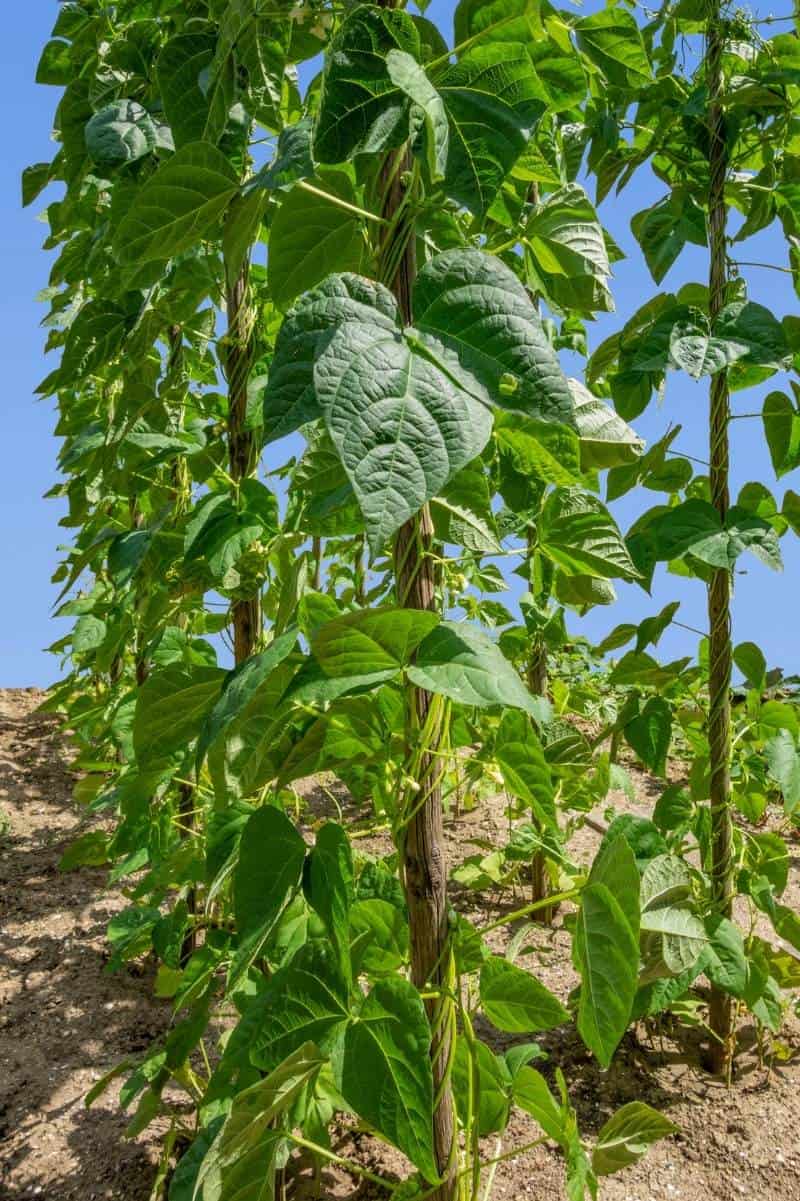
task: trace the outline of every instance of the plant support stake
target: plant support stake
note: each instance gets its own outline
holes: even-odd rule
[[[709,643],[709,702],[708,725],[710,788],[712,903],[717,913],[729,918],[732,914],[733,884],[730,758],[731,754],[730,689],[732,666],[730,603],[731,575],[727,567],[714,570],[708,587]],[[726,272],[726,220],[725,183],[728,168],[725,125],[722,101],[722,63],[724,36],[719,2],[710,5],[707,32],[706,66],[709,101],[709,200],[708,231],[710,252],[709,315],[712,326],[725,302]],[[710,499],[724,527],[729,507],[729,394],[727,374],[724,370],[712,376],[710,387],[709,427]],[[712,985],[710,1008],[710,1026],[715,1036],[709,1050],[709,1066],[716,1071],[727,1072],[731,1061],[734,1032],[732,997]]]

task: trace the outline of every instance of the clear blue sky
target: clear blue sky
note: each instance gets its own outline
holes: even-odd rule
[[[57,0],[35,0],[34,4],[8,7],[0,53],[0,101],[5,117],[0,222],[4,287],[0,296],[3,364],[7,385],[0,479],[0,530],[4,585],[0,594],[0,687],[46,685],[58,678],[58,662],[42,649],[65,633],[65,623],[52,620],[51,608],[58,590],[49,581],[58,559],[57,544],[68,541],[69,531],[58,527],[63,505],[41,497],[56,481],[57,442],[52,436],[54,417],[51,403],[35,400],[32,391],[53,364],[44,363],[42,309],[34,297],[47,283],[49,259],[40,249],[46,228],[35,217],[53,193],[21,211],[19,177],[23,166],[52,157],[51,120],[59,90],[33,84],[36,63],[57,11]],[[748,554],[740,560],[734,599],[734,638],[760,642],[771,665],[800,671],[797,634],[800,587],[800,543],[791,533],[781,541],[786,570],[778,576]],[[630,230],[630,217],[662,196],[663,187],[642,171],[621,196],[604,201],[600,215],[629,258],[615,265],[613,291],[618,310],[589,327],[592,347],[617,328],[655,291]],[[652,599],[634,585],[620,585],[617,605],[571,621],[571,627],[598,638],[619,621],[638,621],[673,599],[681,600],[680,620],[705,629],[705,595],[701,584],[677,579],[660,570],[655,579]],[[660,437],[671,423],[684,426],[676,446],[687,454],[706,459],[707,384],[695,384],[682,374],[672,373],[662,407],[653,406],[634,424],[648,443]],[[800,481],[790,475],[776,485],[758,421],[739,421],[732,426],[733,494],[748,480],[764,481],[780,498],[788,486],[800,491]],[[746,271],[752,299],[770,306],[778,317],[800,309],[787,275],[767,270]],[[664,280],[662,290],[674,290],[687,281],[705,281],[708,270],[704,249],[689,246]],[[786,266],[787,254],[781,232],[774,226],[746,243],[746,258]],[[626,529],[642,509],[660,500],[657,493],[634,494],[613,506],[620,525]],[[694,653],[695,637],[674,627],[663,638],[659,652],[670,658]],[[735,395],[734,411],[756,411],[766,392],[785,383],[778,376],[766,386]],[[426,14],[450,32],[453,0],[434,0]],[[590,0],[583,12],[603,7],[601,0]]]

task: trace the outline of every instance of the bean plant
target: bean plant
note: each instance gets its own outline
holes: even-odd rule
[[[623,1105],[590,1141],[579,1126],[558,1061],[541,1072],[535,1035],[569,1024],[604,1069],[631,1025],[688,1002],[701,975],[710,982],[710,1059],[730,1072],[740,1007],[775,1032],[799,960],[733,920],[736,891],[800,951],[797,916],[780,901],[789,864],[782,838],[751,829],[780,790],[788,824],[800,799],[796,709],[751,643],[730,650],[730,573],[745,548],[777,565],[779,535],[799,525],[794,492],[779,506],[761,484],[727,505],[729,393],[793,367],[798,330],[746,296],[725,230],[732,205],[746,216],[737,241],[780,218],[796,265],[792,109],[800,79],[791,35],[761,41],[744,20],[682,0],[641,23],[621,4],[584,17],[538,0],[458,0],[451,34],[401,5],[247,0],[72,0],[62,4],[36,78],[63,89],[55,117],[56,158],[24,172],[24,203],[58,182],[61,197],[49,204],[48,346],[62,355],[38,391],[58,401],[63,496],[74,537],[58,570],[60,614],[76,624],[54,647],[68,668],[46,705],[63,716],[76,749],[77,799],[111,821],[69,849],[61,866],[104,865],[129,904],[109,924],[111,971],[147,954],[156,962],[155,992],[173,1011],[167,1037],[96,1084],[89,1104],[118,1076],[132,1137],[157,1120],[165,1132],[153,1200],[276,1198],[308,1160],[320,1195],[331,1163],[401,1198],[473,1201],[489,1195],[497,1164],[549,1139],[562,1149],[569,1198],[596,1197],[601,1177],[627,1167],[675,1127],[641,1101]],[[634,219],[634,232],[657,283],[688,242],[710,246],[711,281],[657,296],[586,359],[589,323],[612,310],[612,265],[622,254],[594,205],[648,164],[667,187],[664,199]],[[614,580],[649,588],[657,562],[708,584],[710,628],[697,662],[658,663],[652,655],[678,605],[613,631],[598,649],[568,631],[565,615],[614,602]],[[676,368],[711,380],[710,479],[668,454],[674,433],[645,451],[633,423]],[[444,819],[502,787],[512,830],[507,845],[448,864]],[[524,923],[545,913],[569,932],[578,987],[559,999],[537,978]],[[649,821],[613,814],[613,791],[631,786],[619,752],[623,741],[651,773],[685,762],[687,781],[666,786]],[[764,403],[765,434],[779,476],[800,462],[795,399],[776,391]],[[532,900],[476,923],[457,908],[450,874],[461,888],[532,886]],[[354,1126],[401,1151],[408,1169],[403,1180],[341,1153],[341,1131]],[[641,485],[667,495],[623,537],[606,503]],[[592,863],[576,862],[569,838],[598,804],[612,809]],[[498,599],[509,562],[526,581],[517,619]],[[525,1145],[506,1145],[512,1109],[525,1111],[541,1131]],[[748,685],[730,735],[731,652]],[[678,68],[678,48],[706,35],[694,74]],[[562,351],[587,360],[578,379],[564,374]],[[636,645],[609,667],[601,656]]]

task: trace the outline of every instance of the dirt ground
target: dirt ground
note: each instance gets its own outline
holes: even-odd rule
[[[124,1056],[141,1051],[164,1030],[170,1018],[166,1003],[152,999],[152,975],[134,966],[113,977],[105,973],[104,928],[124,899],[106,888],[103,870],[58,873],[58,858],[82,824],[80,813],[71,799],[72,778],[52,719],[35,714],[41,693],[0,690],[0,830],[6,817],[11,827],[0,839],[0,1200],[40,1197],[47,1201],[144,1201],[150,1194],[157,1155],[156,1138],[147,1132],[131,1143],[121,1138],[127,1120],[118,1112],[113,1087],[87,1112],[82,1099],[94,1081]],[[637,1030],[626,1037],[608,1072],[601,1072],[568,1026],[538,1039],[550,1057],[541,1070],[550,1076],[557,1065],[564,1070],[585,1136],[590,1139],[615,1107],[638,1098],[666,1111],[680,1133],[654,1147],[642,1163],[601,1184],[601,1198],[620,1201],[800,1201],[800,1024],[792,1018],[781,1038],[792,1058],[768,1071],[757,1062],[751,1030],[743,1030],[739,1075],[730,1092],[698,1069],[694,1039],[678,1043]],[[499,1165],[492,1194],[495,1201],[565,1201],[560,1155],[547,1144]],[[536,934],[536,954],[525,960],[550,988],[565,998],[575,981],[566,934],[557,931]],[[499,799],[448,823],[448,840],[453,863],[470,853],[469,838],[501,838],[506,828]],[[343,1133],[342,1151],[378,1171],[403,1170],[392,1154],[366,1138]],[[513,1117],[501,1152],[534,1139],[539,1131],[523,1114]],[[347,1179],[327,1173],[327,1197],[366,1198]],[[469,916],[487,921],[498,912],[491,897],[479,910],[468,893],[458,903]],[[584,829],[570,846],[575,859],[589,858],[599,836]],[[637,774],[637,812],[646,813],[652,804],[652,782]],[[800,904],[800,878],[794,879],[787,903]],[[478,1033],[502,1048],[502,1037],[487,1027]],[[493,1140],[486,1155],[498,1154]]]

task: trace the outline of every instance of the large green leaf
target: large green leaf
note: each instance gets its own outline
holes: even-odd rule
[[[781,570],[781,557],[777,534],[767,521],[738,506],[733,506],[727,514],[725,526],[721,526],[718,513],[709,502],[699,499],[691,499],[657,514],[647,526],[644,534],[652,544],[656,559],[670,561],[688,553],[710,566],[732,570],[740,554],[748,549],[773,569]]]
[[[391,333],[397,329],[397,306],[392,294],[383,286],[355,275],[343,274],[330,277],[301,299],[285,318],[277,338],[264,398],[264,436],[268,443],[288,434],[321,415],[315,392],[313,370],[315,355],[338,326],[351,321],[378,324]]]
[[[483,404],[463,389],[428,356],[417,352],[399,333],[388,330],[382,322],[342,324],[317,358],[313,368],[316,396],[363,513],[371,549],[376,554],[395,531],[443,489],[450,479],[483,450],[491,431],[491,416]]]
[[[153,260],[168,259],[196,245],[216,226],[238,188],[238,179],[226,156],[209,143],[195,142],[185,146],[159,168],[137,194],[130,209],[117,230],[114,242],[115,253],[122,264],[136,265]]]
[[[444,621],[420,645],[415,663],[407,669],[408,678],[416,685],[429,691],[442,694],[462,704],[480,707],[504,706],[525,710],[538,722],[547,721],[550,711],[549,704],[540,697],[532,696],[500,649],[483,630],[469,624]]]
[[[616,6],[600,11],[577,22],[575,26],[579,47],[595,65],[599,67],[612,85],[626,89],[639,89],[651,81],[651,69],[641,32],[634,16],[623,8]]]
[[[238,860],[233,879],[233,899],[240,944],[232,970],[232,977],[237,978],[245,971],[259,952],[283,909],[300,882],[306,853],[306,846],[300,834],[281,810],[267,804],[252,814],[242,833]]]
[[[634,939],[638,941],[640,926],[640,877],[634,852],[627,838],[620,834],[612,837],[607,834],[593,862],[589,878],[589,884],[603,884],[615,898],[630,927]]]
[[[444,72],[435,82],[451,123],[445,187],[448,195],[480,217],[485,215],[510,171],[524,150],[535,126],[544,111],[546,102],[524,45],[505,43],[501,45],[477,45]]]
[[[639,947],[627,916],[607,886],[601,883],[589,883],[582,892],[575,937],[575,947],[582,978],[577,1024],[581,1037],[603,1067],[608,1067],[615,1050],[628,1026],[637,986]]]
[[[456,45],[461,45],[470,39],[480,37],[481,41],[519,42],[526,45],[545,35],[541,22],[540,0],[459,0],[454,13],[454,33]]]
[[[413,307],[416,328],[423,333],[425,345],[457,376],[461,384],[485,403],[520,412],[538,419],[573,425],[573,399],[565,376],[544,333],[539,316],[524,287],[506,265],[493,256],[477,250],[456,249],[435,256],[421,270],[414,285]]]
[[[571,182],[545,198],[537,207],[527,223],[524,240],[528,264],[534,284],[538,283],[547,300],[561,310],[575,310],[587,314],[597,311],[613,311],[614,305],[607,285],[611,272],[603,231],[596,213],[583,187]]]
[[[160,52],[156,65],[156,77],[165,114],[178,149],[193,142],[216,142],[224,131],[233,97],[233,79],[230,72],[223,72],[208,86],[210,68],[215,55],[216,38],[204,32],[180,34],[169,40]]]
[[[352,852],[346,831],[335,822],[326,822],[318,832],[309,860],[306,891],[309,902],[323,920],[337,952],[340,970],[344,979],[350,980],[349,932],[349,916],[354,897],[354,882]]]
[[[635,1101],[622,1106],[600,1129],[592,1156],[592,1167],[598,1176],[608,1175],[619,1171],[640,1159],[652,1143],[677,1132],[678,1127],[661,1114],[643,1102]]]
[[[279,308],[285,309],[302,293],[308,291],[331,274],[359,270],[364,254],[365,245],[361,230],[361,218],[337,205],[334,201],[298,186],[284,194],[270,227],[267,273],[272,299]],[[317,181],[320,188],[348,203],[355,202],[354,188],[344,173],[328,173]]]
[[[339,974],[333,948],[318,942],[309,942],[302,946],[287,965],[275,972],[254,1004],[258,1007],[250,1047],[250,1060],[259,1067],[270,1071],[309,1040],[325,1052],[330,1052],[340,1040],[349,1017],[346,984]]]
[[[433,86],[422,68],[410,54],[400,50],[391,50],[387,56],[387,67],[391,80],[412,102],[412,124],[422,123],[426,164],[431,181],[438,181],[444,178],[448,161],[449,129],[445,108],[441,97]]]
[[[436,613],[416,610],[382,607],[382,608],[358,610],[327,622],[314,632],[311,643],[313,653],[327,675],[333,678],[359,677],[379,673],[386,673],[386,678],[396,674],[408,663],[417,647],[439,623],[439,617]]]
[[[86,142],[88,151],[93,161],[101,167],[113,167],[126,163],[135,162],[155,150],[159,142],[159,133],[155,122],[149,113],[138,102],[131,100],[119,100],[105,106],[96,113],[86,126]]]
[[[399,50],[418,60],[420,52],[419,34],[410,15],[402,11],[361,5],[347,16],[326,56],[318,114],[313,143],[314,158],[321,163],[340,163],[361,153],[374,154],[401,143],[408,133],[409,100],[389,75],[387,57],[390,51]]]
[[[525,714],[517,710],[508,710],[503,716],[497,731],[495,746],[495,754],[507,791],[525,802],[531,809],[539,825],[552,830],[557,827],[554,787],[549,767],[539,738]]]
[[[798,752],[796,739],[789,730],[784,729],[768,739],[764,746],[764,755],[770,775],[780,787],[783,795],[784,807],[787,814],[791,815],[800,804],[800,753]]]
[[[480,998],[482,1009],[490,1021],[500,1030],[511,1033],[530,1033],[548,1030],[568,1020],[569,1014],[561,1003],[536,977],[500,956],[490,956],[482,966],[480,978]]]
[[[579,440],[574,430],[560,423],[540,421],[534,418],[523,418],[520,414],[503,413],[497,415],[495,422],[495,442],[501,456],[507,459],[506,470],[509,464],[516,474],[526,480],[568,486],[578,483],[581,478],[581,452]]]
[[[708,936],[701,921],[691,910],[691,874],[687,865],[677,856],[662,854],[651,859],[644,869],[641,884],[641,929],[643,936],[643,954],[646,960],[653,960],[653,948],[657,948],[664,970],[662,974],[680,975],[694,964],[707,945]]]
[[[613,468],[634,463],[640,458],[644,444],[632,428],[605,402],[592,394],[580,381],[570,378],[568,382],[573,398],[573,416],[579,439],[581,467],[585,470]]]
[[[196,736],[206,715],[217,701],[225,674],[223,670],[212,667],[174,663],[152,673],[138,691],[133,727],[133,741],[138,764],[151,766],[179,752],[183,752]]]
[[[665,775],[666,759],[670,744],[672,727],[672,706],[662,697],[655,696],[649,698],[642,709],[624,728],[625,737],[629,744],[649,770],[660,776]]]
[[[435,1181],[438,1177],[433,1146],[433,1085],[430,1055],[430,1027],[419,992],[408,982],[398,976],[375,983],[359,1007],[355,1020],[348,1026],[340,1053],[333,1059],[336,1082],[344,1098],[358,1115],[407,1155],[426,1181]]]
[[[235,668],[225,680],[220,698],[208,716],[198,740],[197,755],[198,766],[202,763],[208,749],[243,712],[271,673],[293,650],[297,640],[297,630],[291,630],[276,639],[265,651],[246,660]]]
[[[706,225],[704,211],[685,189],[676,188],[664,198],[649,208],[638,213],[632,218],[631,227],[642,248],[647,264],[656,283],[660,283],[686,244],[706,245]]]
[[[204,1201],[275,1201],[276,1160],[284,1138],[279,1119],[286,1113],[305,1089],[314,1082],[325,1061],[314,1044],[309,1042],[300,1047],[264,1079],[236,1094],[229,1112],[217,1136],[203,1159],[195,1186],[195,1195],[202,1195]]]
[[[604,505],[593,495],[578,488],[556,488],[549,495],[542,510],[539,534],[539,548],[568,575],[586,575],[605,579],[614,578],[637,581],[640,577],[614,520]]]
[[[779,478],[800,466],[800,412],[787,395],[781,392],[773,391],[767,395],[763,403],[762,414],[764,430],[775,474]]]

